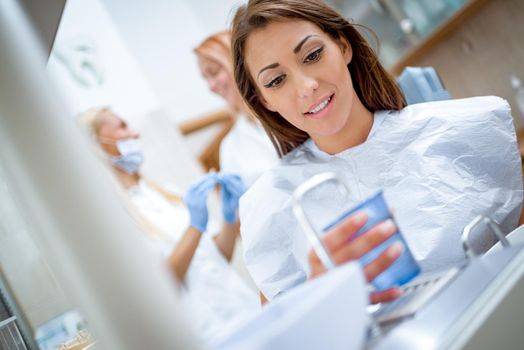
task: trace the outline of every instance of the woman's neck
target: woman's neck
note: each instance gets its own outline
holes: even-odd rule
[[[128,189],[135,186],[139,183],[140,179],[140,175],[138,173],[132,174],[130,174],[120,169],[115,167],[116,173],[118,178],[125,189]]]
[[[237,106],[233,109],[235,117],[235,121],[239,119],[239,118],[243,118],[250,123],[254,124],[258,123],[256,117],[249,112],[243,104],[238,106]]]
[[[326,137],[316,138],[312,136],[313,141],[315,142],[319,149],[331,155],[339,153],[347,149],[360,145],[366,141],[373,126],[373,113],[365,108],[358,97],[355,93],[349,118],[344,126],[337,134]]]
[[[250,123],[255,124],[257,124],[257,119],[252,114],[248,113],[242,112],[243,117]]]

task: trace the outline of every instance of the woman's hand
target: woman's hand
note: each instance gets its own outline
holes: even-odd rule
[[[201,233],[203,233],[207,230],[208,218],[207,198],[217,183],[218,179],[215,173],[211,173],[204,176],[199,180],[193,183],[189,188],[184,197],[184,201],[190,213],[190,225],[196,229]]]
[[[367,214],[363,213],[357,213],[347,219],[342,223],[328,232],[322,239],[326,248],[330,253],[333,260],[336,265],[341,265],[347,262],[358,259],[363,256],[389,238],[396,232],[396,228],[392,220],[387,220],[375,226],[357,238],[351,239],[354,234],[367,222]],[[401,254],[404,248],[401,243],[394,243],[383,252],[373,261],[363,267],[364,274],[368,282],[370,282],[393,263]],[[375,303],[391,301],[399,297],[401,293],[397,287],[380,292],[375,292],[371,294],[371,302]],[[314,278],[325,272],[325,268],[316,254],[311,250],[308,257],[311,270],[310,278]]]
[[[234,224],[237,220],[238,215],[237,215],[239,204],[239,200],[246,190],[246,187],[239,175],[231,173],[218,173],[217,178],[222,187],[221,192],[222,210],[225,222],[229,224]]]

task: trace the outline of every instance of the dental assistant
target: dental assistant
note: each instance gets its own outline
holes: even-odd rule
[[[281,157],[280,163],[261,177],[240,200],[241,231],[247,268],[265,297],[271,299],[308,279],[312,272],[307,263],[308,243],[292,212],[292,192],[304,181],[321,172],[335,171],[347,181],[351,192],[348,199],[339,197],[332,186],[313,194],[308,210],[315,226],[321,229],[344,208],[351,208],[382,189],[390,206],[394,207],[398,224],[415,256],[426,271],[439,270],[465,261],[459,238],[463,227],[478,214],[494,217],[506,233],[516,227],[522,210],[522,174],[510,109],[506,101],[496,97],[485,97],[420,104],[407,107],[402,92],[380,63],[377,56],[355,26],[323,2],[312,0],[252,0],[237,9],[232,26],[232,44],[236,83],[245,102],[267,131]]]
[[[234,118],[234,125],[221,142],[219,152],[220,170],[240,175],[247,187],[251,186],[260,175],[278,162],[278,156],[270,140],[259,122],[246,110],[234,80],[230,42],[231,36],[229,31],[223,31],[211,35],[204,40],[194,50],[197,56],[199,68],[211,91],[222,98],[228,105]]]

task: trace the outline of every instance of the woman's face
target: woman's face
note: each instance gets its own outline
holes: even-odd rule
[[[306,132],[319,145],[339,135],[349,127],[354,101],[359,99],[354,92],[351,78],[347,66],[352,58],[352,49],[346,41],[336,41],[314,24],[300,20],[283,22],[272,22],[264,28],[253,32],[248,38],[245,49],[245,59],[252,78],[256,85],[259,96],[267,109],[278,113],[294,126]]]
[[[139,138],[139,133],[129,128],[126,122],[121,119],[112,112],[108,110],[103,110],[100,114],[101,121],[98,129],[97,136],[101,146],[108,155],[115,156],[121,155],[116,146],[116,142],[122,140]]]
[[[198,60],[199,67],[203,77],[207,82],[210,90],[222,97],[233,109],[238,110],[241,103],[241,98],[234,84],[235,84],[233,78],[228,70],[224,66],[213,60],[203,56],[199,55]]]

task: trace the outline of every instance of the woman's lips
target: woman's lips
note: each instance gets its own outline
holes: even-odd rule
[[[333,104],[334,98],[334,93],[326,98],[316,106],[312,108],[310,112],[303,113],[305,117],[316,119],[320,119],[327,115]]]

